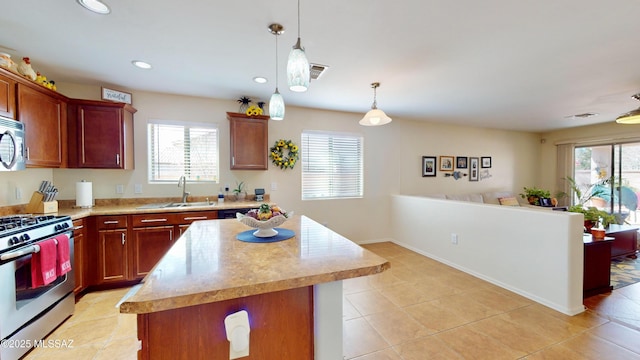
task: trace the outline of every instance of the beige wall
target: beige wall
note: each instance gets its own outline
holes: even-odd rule
[[[41,180],[53,180],[60,190],[59,199],[75,199],[75,183],[83,179],[93,182],[94,198],[180,196],[181,190],[175,185],[151,185],[147,184],[146,137],[146,124],[149,119],[165,119],[217,123],[220,130],[221,185],[188,184],[188,189],[193,195],[216,197],[220,187],[227,183],[233,187],[236,181],[246,181],[249,191],[262,186],[283,208],[307,215],[355,241],[365,241],[391,237],[389,222],[390,194],[470,193],[497,190],[517,191],[538,181],[538,166],[541,147],[538,134],[466,127],[436,123],[412,121],[395,118],[391,124],[381,127],[364,127],[357,125],[362,114],[287,107],[285,121],[269,121],[269,140],[271,144],[281,138],[290,139],[299,144],[301,131],[306,130],[329,130],[356,133],[364,135],[365,159],[365,195],[363,199],[302,201],[300,191],[301,174],[299,165],[286,171],[270,166],[268,171],[229,171],[229,128],[225,112],[238,110],[236,101],[133,91],[133,105],[139,110],[135,115],[135,171],[109,170],[52,169],[33,169],[1,175],[0,206],[26,203]],[[477,182],[469,182],[467,177],[457,181],[450,177],[446,178],[439,172],[437,178],[421,177],[421,159],[423,155],[479,156],[492,156],[493,167],[489,171],[491,177]],[[100,99],[100,87],[69,84],[59,84],[60,91],[67,96],[77,98]],[[16,186],[23,190],[22,200],[14,199]],[[116,184],[123,184],[126,192],[122,195],[116,194]],[[141,184],[144,192],[139,195],[133,193],[135,184]],[[271,191],[271,183],[277,184],[277,191]]]

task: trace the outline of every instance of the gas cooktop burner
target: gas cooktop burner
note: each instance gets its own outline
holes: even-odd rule
[[[28,243],[40,238],[49,236],[72,227],[72,223],[69,216],[42,215],[24,214],[0,217],[0,252],[6,251],[23,243]]]
[[[50,221],[56,217],[53,215],[37,215],[25,214],[23,215],[12,215],[8,216],[0,217],[0,232],[7,230],[23,227],[31,226],[37,224]]]

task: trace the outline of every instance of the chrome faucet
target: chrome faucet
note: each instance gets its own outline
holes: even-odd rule
[[[182,195],[182,203],[186,203],[187,202],[187,198],[190,194],[190,192],[187,192],[186,189],[186,178],[184,175],[180,177],[178,183],[178,187],[180,187],[182,183],[183,192]]]

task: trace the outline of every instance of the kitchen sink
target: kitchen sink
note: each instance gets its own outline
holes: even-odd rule
[[[217,204],[214,202],[209,202],[205,201],[203,202],[185,202],[157,203],[153,203],[147,204],[137,207],[137,209],[151,209],[172,208],[178,208],[201,207],[211,207]]]
[[[181,202],[171,203],[164,207],[167,207],[165,208],[182,207],[201,207],[214,206],[217,204],[214,202],[209,202],[206,201],[202,202]]]

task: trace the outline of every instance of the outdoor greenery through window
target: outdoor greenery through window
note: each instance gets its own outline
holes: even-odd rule
[[[640,143],[610,144],[575,147],[575,154],[574,177],[578,186],[589,191],[597,191],[597,196],[593,196],[586,205],[595,207],[606,211],[618,216],[627,223],[638,224],[639,220],[637,215],[640,196]],[[602,180],[612,179],[612,181],[601,184]]]
[[[218,182],[219,172],[218,130],[216,124],[200,124],[158,120],[150,120],[148,125],[149,167],[149,182],[177,182],[180,177],[184,175],[190,182]]]
[[[363,198],[363,139],[360,135],[330,132],[304,131],[302,135],[301,148],[302,182],[302,200],[349,198]]]

